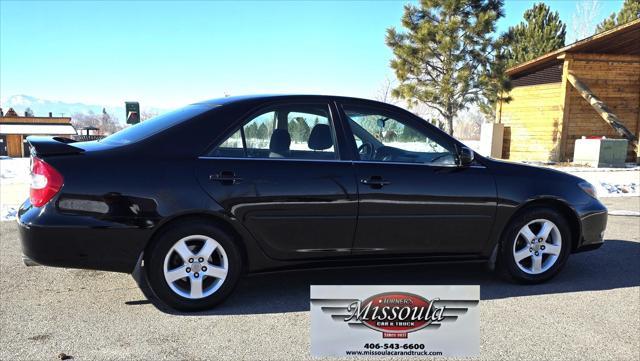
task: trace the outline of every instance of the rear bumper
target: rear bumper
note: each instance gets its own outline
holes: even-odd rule
[[[138,227],[100,220],[91,217],[63,215],[59,213],[54,209],[47,209],[50,204],[42,208],[35,208],[27,201],[20,209],[18,213],[18,227],[22,248],[23,257],[34,263],[46,266],[102,270],[131,273],[151,233],[151,229],[146,229]]]
[[[604,244],[604,233],[606,228],[608,216],[608,209],[598,201],[594,199],[594,202],[589,203],[580,213],[581,238],[578,243],[575,252],[580,252],[592,250],[599,248]]]

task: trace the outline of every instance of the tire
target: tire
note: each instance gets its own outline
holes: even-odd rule
[[[149,283],[157,297],[169,307],[182,311],[197,311],[209,309],[226,299],[235,287],[240,277],[242,268],[242,261],[241,252],[233,237],[223,230],[202,220],[188,220],[170,226],[164,230],[156,237],[145,255],[145,269]]]
[[[532,284],[544,282],[555,276],[567,262],[571,249],[572,238],[571,230],[565,217],[557,211],[551,208],[541,207],[534,207],[524,210],[514,217],[504,230],[500,245],[497,262],[497,271],[508,280],[521,283]],[[529,228],[530,234],[525,228]]]

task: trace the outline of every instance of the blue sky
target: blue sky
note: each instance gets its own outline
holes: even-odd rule
[[[47,99],[120,106],[125,100],[138,100],[145,105],[168,108],[203,99],[247,93],[321,93],[373,97],[385,78],[392,74],[388,65],[392,54],[384,43],[385,28],[398,25],[405,1],[233,2],[190,2],[152,1],[130,2],[108,1],[96,2],[0,1],[0,95],[2,99],[15,94],[25,94]],[[506,17],[498,24],[501,31],[521,21],[523,12],[535,2],[507,0],[505,5]],[[568,25],[568,38],[571,38],[571,22],[577,1],[547,1]],[[621,8],[622,0],[600,0],[600,19]]]

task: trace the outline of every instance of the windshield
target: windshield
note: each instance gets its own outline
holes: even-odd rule
[[[211,109],[211,105],[193,104],[182,108],[157,116],[121,130],[100,140],[100,142],[117,145],[125,145],[139,141],[182,122]]]

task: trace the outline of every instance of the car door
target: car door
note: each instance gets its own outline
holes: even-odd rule
[[[480,251],[488,240],[496,209],[496,189],[494,179],[487,169],[479,163],[464,167],[457,166],[457,154],[455,141],[411,114],[386,109],[382,107],[342,104],[340,114],[351,132],[347,137],[353,140],[352,145],[359,159],[355,162],[359,196],[359,217],[353,249],[355,253],[452,254],[476,253]]]
[[[336,257],[349,255],[355,230],[357,211],[357,190],[352,161],[341,161],[336,140],[336,131],[329,103],[284,103],[262,109],[240,122],[227,138],[207,155],[199,160],[198,175],[200,182],[206,190],[226,211],[230,216],[239,219],[268,255],[277,259]]]

